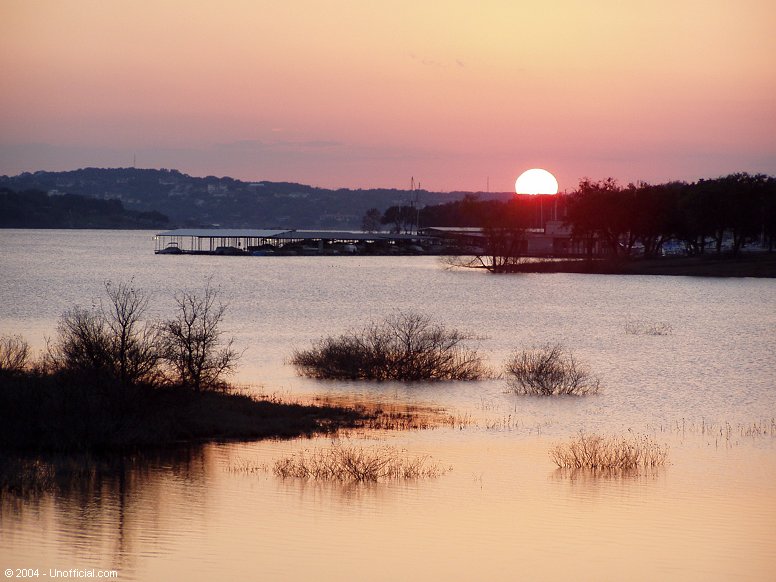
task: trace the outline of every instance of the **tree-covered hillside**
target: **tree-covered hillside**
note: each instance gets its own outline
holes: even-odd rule
[[[74,194],[108,200],[120,200],[127,209],[145,212],[158,211],[169,217],[172,226],[213,226],[242,228],[357,229],[361,227],[363,215],[372,207],[383,211],[389,207],[417,201],[422,205],[438,204],[463,198],[464,193],[443,193],[389,189],[354,190],[346,189],[333,190],[286,182],[246,182],[227,177],[192,177],[176,170],[123,168],[115,169],[86,168],[72,171],[24,173],[16,176],[0,176],[0,186],[19,191],[35,189],[54,194]],[[481,195],[486,198],[509,199],[511,193]]]

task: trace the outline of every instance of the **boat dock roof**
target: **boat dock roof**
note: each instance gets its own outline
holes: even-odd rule
[[[375,241],[382,240],[405,241],[427,239],[432,237],[421,234],[401,234],[380,232],[309,230],[231,229],[177,229],[157,233],[154,237],[167,238],[182,238],[186,237],[202,239],[264,239],[306,241]]]
[[[184,237],[207,238],[271,238],[291,231],[285,230],[251,229],[220,229],[212,228],[188,229],[184,228],[161,232],[156,234],[157,237]]]

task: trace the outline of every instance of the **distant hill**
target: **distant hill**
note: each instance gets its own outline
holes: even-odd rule
[[[448,193],[391,189],[345,189],[333,190],[286,182],[246,182],[227,177],[193,177],[175,170],[122,168],[108,169],[87,168],[72,171],[24,173],[16,176],[0,176],[0,186],[19,192],[34,190],[43,191],[51,195],[74,194],[91,198],[120,201],[127,210],[147,213],[157,212],[169,217],[170,226],[217,226],[237,228],[359,229],[367,209],[376,208],[381,212],[392,206],[409,204],[416,196],[421,206],[445,203],[461,199],[468,193],[460,192]],[[509,199],[512,193],[478,193],[481,199]]]
[[[0,187],[0,228],[92,228],[143,229],[166,228],[170,222],[167,217],[156,211],[147,211],[127,210],[119,200],[111,200],[95,199],[75,194],[51,195],[41,190],[28,190],[17,192],[5,187]]]

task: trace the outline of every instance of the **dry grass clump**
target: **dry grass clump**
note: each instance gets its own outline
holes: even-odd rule
[[[626,322],[625,327],[626,334],[633,335],[665,336],[669,335],[673,332],[673,328],[670,323],[658,321],[638,320],[630,320]]]
[[[428,456],[408,457],[405,452],[389,446],[366,448],[358,446],[336,443],[325,449],[305,450],[276,461],[273,467],[273,473],[280,478],[299,478],[326,481],[335,481],[376,482],[381,480],[414,479],[438,476],[446,472],[436,464],[430,463]]]
[[[600,379],[590,373],[588,369],[577,361],[571,352],[566,350],[561,344],[548,344],[518,352],[506,363],[507,382],[510,390],[520,394],[548,396],[553,395],[584,395],[598,393],[600,386]]]
[[[629,470],[661,466],[665,464],[668,456],[668,447],[660,445],[647,436],[627,437],[609,437],[581,433],[569,443],[557,445],[549,451],[551,458],[560,468],[569,469],[613,470]]]
[[[392,315],[379,322],[372,322],[360,331],[321,339],[308,350],[295,350],[290,361],[302,375],[320,379],[390,380],[408,381],[447,380],[477,380],[488,374],[478,350],[466,346],[466,342],[474,339],[472,335],[434,323],[427,317],[413,312],[405,312]]]

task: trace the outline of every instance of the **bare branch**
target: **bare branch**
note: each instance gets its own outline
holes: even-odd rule
[[[240,355],[233,347],[233,339],[222,340],[223,332],[220,327],[226,312],[226,306],[219,301],[220,289],[212,286],[210,279],[201,294],[184,291],[177,294],[175,298],[178,309],[177,316],[165,322],[163,326],[164,344],[164,358],[168,365],[173,381],[196,391],[224,388],[224,378],[233,372]]]
[[[27,366],[29,354],[29,345],[20,335],[13,336],[0,336],[0,375],[14,375],[23,372]]]

